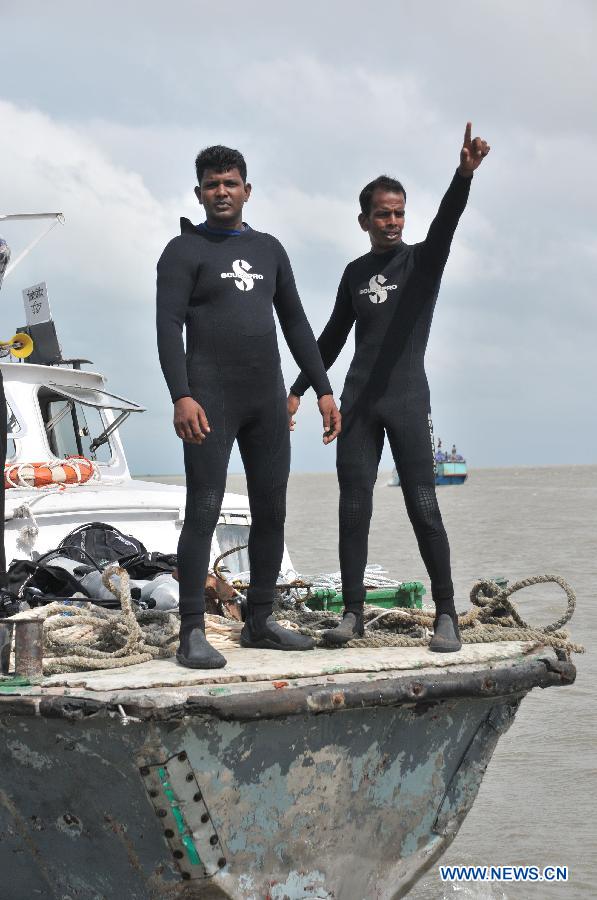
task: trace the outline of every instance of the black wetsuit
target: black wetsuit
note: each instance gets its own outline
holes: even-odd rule
[[[160,360],[173,402],[190,395],[204,408],[211,430],[202,445],[184,443],[187,496],[185,519],[178,546],[181,615],[186,623],[199,622],[204,609],[204,587],[208,569],[212,537],[218,518],[225,488],[228,463],[233,443],[236,438],[245,468],[252,521],[249,540],[251,583],[248,598],[250,604],[271,604],[283,554],[286,491],[290,462],[290,446],[286,396],[280,364],[273,311],[275,307],[285,339],[297,363],[306,371],[319,396],[332,393],[313,334],[302,307],[287,254],[275,237],[249,229],[231,234],[211,231],[182,219],[181,234],[168,244],[157,265],[157,329]],[[181,332],[186,324],[186,353]]]
[[[449,546],[436,498],[432,438],[430,432],[430,396],[423,362],[434,308],[455,229],[466,204],[471,180],[455,174],[424,242],[409,246],[403,243],[384,254],[370,252],[349,264],[343,274],[331,318],[317,341],[327,370],[336,360],[356,320],[355,351],[341,396],[342,430],[338,440],[337,465],[340,493],[340,559],[344,600],[347,607],[359,605],[364,597],[363,581],[372,508],[372,495],[386,432],[389,438],[408,512],[431,582],[433,599],[439,607],[451,608],[453,601]],[[300,397],[311,383],[303,372],[290,390]]]

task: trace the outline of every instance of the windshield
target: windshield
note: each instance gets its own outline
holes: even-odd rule
[[[51,452],[60,459],[74,455],[80,455],[102,463],[109,463],[112,458],[112,450],[109,440],[94,450],[91,446],[93,439],[107,428],[99,409],[90,407],[60,396],[46,389],[39,391],[39,402],[48,442]]]
[[[118,428],[131,412],[143,412],[144,408],[133,402],[101,390],[73,385],[60,385],[50,382],[38,392],[40,407],[51,452],[60,459],[70,455],[81,455],[101,463],[110,463],[113,453],[109,438],[112,433]],[[102,411],[112,409],[118,416],[112,423],[108,424]]]

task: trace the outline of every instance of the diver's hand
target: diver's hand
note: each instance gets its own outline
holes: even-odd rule
[[[329,394],[319,398],[318,405],[323,421],[323,426],[324,430],[323,441],[326,445],[334,441],[341,431],[341,415],[334,401],[333,395]]]
[[[287,406],[290,432],[295,429],[295,421],[294,417],[299,409],[301,398],[293,393],[288,393]]]
[[[174,405],[174,428],[178,437],[187,442],[197,444],[201,444],[210,432],[210,427],[204,410],[200,404],[195,401],[192,397],[187,396],[178,399]]]
[[[487,142],[479,137],[471,138],[472,128],[472,122],[467,122],[464,136],[463,145],[460,152],[460,164],[458,168],[460,175],[467,177],[471,177],[473,173],[481,164],[483,160],[490,151],[490,147]]]

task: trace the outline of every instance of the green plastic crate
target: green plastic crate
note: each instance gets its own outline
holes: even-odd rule
[[[366,595],[366,603],[385,608],[407,608],[422,609],[422,597],[427,591],[421,582],[405,582],[397,587],[367,590]],[[313,610],[321,610],[333,612],[341,612],[344,606],[342,593],[330,588],[316,589],[305,603]]]

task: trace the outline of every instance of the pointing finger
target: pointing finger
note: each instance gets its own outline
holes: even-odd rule
[[[463,142],[465,146],[470,144],[471,140],[472,126],[472,122],[467,122],[466,124],[464,136],[464,140]]]

